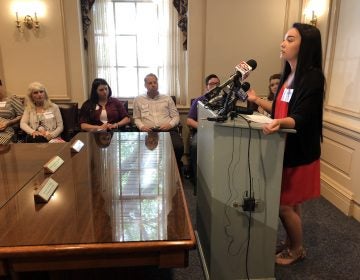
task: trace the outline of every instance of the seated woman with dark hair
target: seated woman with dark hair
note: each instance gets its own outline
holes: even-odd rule
[[[269,77],[269,87],[268,85],[269,92],[266,98],[266,100],[271,101],[271,103],[274,99],[274,97],[278,89],[278,86],[280,82],[281,74],[277,73],[278,74],[274,74]],[[269,116],[271,115],[265,111],[261,106],[258,106],[258,111],[263,114]]]
[[[40,82],[32,82],[28,88],[28,93],[26,97],[25,110],[20,122],[20,127],[28,134],[27,138],[27,142],[65,142],[59,137],[63,130],[63,123],[61,114],[59,108],[56,104],[51,102],[48,96],[46,88]]]
[[[11,96],[9,99],[6,95],[2,85],[2,81],[0,79],[0,144],[7,144],[11,142],[15,132],[14,131],[13,126],[19,123],[24,110],[22,102],[15,96]]]
[[[130,119],[126,110],[122,102],[115,98],[111,97],[112,93],[111,89],[109,85],[106,80],[97,78],[93,81],[91,90],[90,97],[82,106],[80,112],[80,121],[81,129],[85,131],[102,131],[118,129],[124,126],[130,122]]]

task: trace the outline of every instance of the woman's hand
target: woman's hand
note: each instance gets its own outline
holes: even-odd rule
[[[263,133],[266,135],[276,132],[280,129],[280,121],[278,119],[274,119],[272,122],[263,126]]]
[[[37,131],[33,131],[35,132],[31,132],[33,133],[31,134],[34,139],[36,136],[44,136],[43,132]]]
[[[108,128],[109,124],[107,123],[103,123],[103,124],[97,127],[97,131],[106,131]]]
[[[118,127],[119,127],[117,123],[113,124],[108,124],[107,128],[110,130],[114,129],[118,129]]]
[[[257,96],[255,91],[252,88],[248,90],[247,93],[247,97],[248,101],[256,103],[256,101],[259,97]]]
[[[52,139],[52,136],[49,131],[44,131],[46,132],[42,135],[49,141]]]
[[[4,131],[8,126],[8,122],[4,121],[5,122],[0,122],[0,131]]]

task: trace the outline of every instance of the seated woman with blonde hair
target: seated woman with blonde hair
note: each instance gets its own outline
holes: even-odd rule
[[[34,82],[29,85],[26,100],[24,113],[21,119],[20,126],[28,135],[27,142],[63,142],[63,140],[59,137],[63,130],[63,122],[60,111],[58,106],[50,101],[45,86],[38,82]]]
[[[7,97],[5,90],[3,88],[2,82],[0,79],[0,144],[9,144],[13,139],[15,133],[13,127],[19,123],[23,112],[23,105],[19,98],[15,96]]]

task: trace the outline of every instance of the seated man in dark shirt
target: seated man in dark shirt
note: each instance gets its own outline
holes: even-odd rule
[[[199,101],[203,101],[205,98],[205,93],[209,92],[212,89],[220,85],[220,81],[216,74],[209,74],[205,79],[205,91],[203,95],[195,99],[192,103],[187,119],[187,125],[191,128],[192,132],[192,134],[190,146],[190,161],[192,176],[193,174],[195,181],[196,179],[197,157],[197,133],[196,135],[198,124],[198,108],[197,106]]]

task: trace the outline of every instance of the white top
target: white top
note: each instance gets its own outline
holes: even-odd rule
[[[49,131],[52,138],[58,137],[63,130],[63,123],[61,115],[59,108],[56,104],[52,103],[50,107],[44,111],[42,120],[42,126]],[[26,133],[30,135],[39,128],[40,124],[40,120],[38,115],[34,109],[32,110],[28,107],[26,107],[20,123],[20,128],[26,132]]]
[[[162,125],[168,123],[174,128],[180,121],[179,114],[176,107],[174,102],[170,96],[164,95],[157,95],[152,99],[145,94],[135,98],[133,105],[133,116],[136,126],[140,129],[144,126],[153,127]]]
[[[103,106],[100,114],[100,121],[103,123],[107,123],[108,121],[107,114],[107,110],[106,112],[105,106]]]

